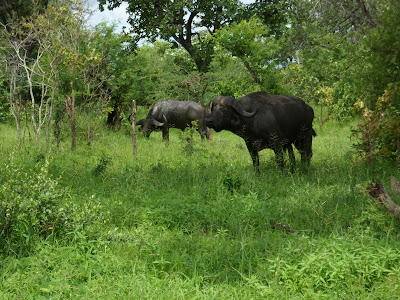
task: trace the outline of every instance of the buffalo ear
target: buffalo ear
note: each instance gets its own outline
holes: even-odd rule
[[[241,121],[238,115],[239,114],[233,113],[232,113],[230,118],[231,120],[231,124],[232,122],[233,127],[235,127],[235,128],[240,126],[241,125]]]
[[[145,124],[145,120],[147,119],[143,119],[139,120],[137,123],[136,121],[136,125],[144,125]]]

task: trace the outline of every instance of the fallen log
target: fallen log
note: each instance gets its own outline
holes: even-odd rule
[[[290,226],[280,223],[272,223],[271,226],[272,229],[281,229],[287,233],[293,233],[299,235],[301,235],[302,234],[298,231],[294,229]]]
[[[381,183],[377,178],[374,186],[371,182],[368,186],[366,190],[370,196],[372,198],[377,201],[378,204],[384,206],[386,210],[397,218],[400,219],[400,206],[392,200],[390,196],[387,192],[382,183]]]

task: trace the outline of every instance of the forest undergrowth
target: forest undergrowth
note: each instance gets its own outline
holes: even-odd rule
[[[91,147],[80,145],[74,152],[70,152],[67,138],[62,142],[60,152],[36,150],[34,142],[26,138],[21,148],[16,148],[16,129],[6,124],[0,125],[0,152],[2,157],[0,179],[1,214],[5,217],[0,222],[0,299],[58,298],[191,299],[263,298],[273,299],[320,298],[339,299],[369,298],[392,299],[400,296],[400,277],[399,222],[380,207],[361,189],[377,178],[389,187],[390,176],[400,177],[395,162],[379,161],[367,165],[358,157],[352,146],[351,131],[353,124],[328,121],[314,139],[312,163],[309,168],[302,167],[297,151],[297,167],[294,173],[282,173],[276,165],[272,150],[261,151],[260,176],[255,172],[243,140],[228,132],[214,133],[212,141],[200,142],[200,135],[171,130],[169,143],[163,142],[159,132],[146,139],[139,134],[137,142],[137,156],[133,158],[131,140],[127,128],[117,132],[101,129]]]

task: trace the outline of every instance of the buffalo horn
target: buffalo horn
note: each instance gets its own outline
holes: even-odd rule
[[[213,101],[214,100],[212,100],[208,102],[206,109],[207,114],[211,113],[211,109]]]
[[[250,112],[245,111],[241,105],[240,105],[238,101],[233,101],[229,104],[236,112],[245,117],[252,117],[256,114],[257,110],[256,108],[254,111]]]
[[[150,124],[155,126],[160,127],[164,125],[164,122],[158,122],[157,120],[153,119],[149,120],[149,122]]]
[[[158,120],[152,119],[142,119],[135,124],[139,125],[143,125],[148,124],[160,127],[164,125],[164,123],[160,122],[156,121]]]

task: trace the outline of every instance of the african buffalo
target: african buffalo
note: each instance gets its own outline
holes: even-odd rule
[[[192,101],[185,101],[163,100],[154,104],[146,118],[138,121],[136,125],[142,125],[141,129],[146,137],[149,137],[152,131],[158,130],[162,130],[164,140],[169,140],[169,128],[177,128],[183,130],[187,127],[190,127],[192,121],[198,121],[198,130],[203,141],[206,136],[208,139],[208,130],[204,124],[204,120],[206,113],[206,109],[200,105]]]
[[[295,163],[295,159],[292,144],[297,148],[301,155],[302,162],[309,164],[312,154],[312,137],[317,135],[312,127],[314,113],[312,108],[299,98],[292,96],[273,95],[262,91],[249,94],[237,100],[235,98],[226,96],[220,96],[212,101],[211,112],[205,119],[205,123],[207,127],[215,129],[215,131],[228,130],[236,134],[244,139],[248,150],[252,158],[254,167],[259,171],[259,156],[258,152],[266,148],[270,148],[274,151],[277,164],[284,170],[283,150],[288,150],[292,170],[294,169]]]

